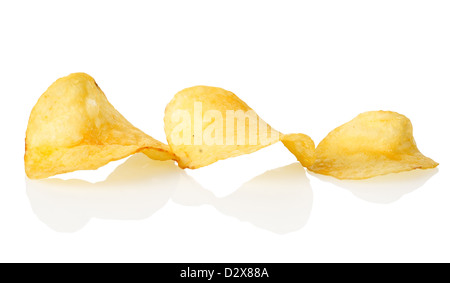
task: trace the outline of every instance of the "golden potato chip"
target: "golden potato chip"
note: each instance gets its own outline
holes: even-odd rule
[[[361,114],[351,121],[331,131],[318,146],[315,152],[315,162],[308,169],[314,172],[335,177],[339,179],[364,179],[386,174],[412,170],[434,168],[439,164],[424,155],[418,150],[414,139],[412,124],[408,118],[398,113],[385,111],[375,111]]]
[[[287,149],[296,156],[298,161],[305,167],[311,166],[314,162],[315,158],[315,145],[313,140],[308,136],[304,134],[290,134],[286,135],[282,135],[281,140]]]
[[[314,149],[314,144],[308,136],[301,134],[284,135],[274,129],[263,120],[244,102],[233,93],[217,87],[201,86],[196,86],[179,91],[167,106],[164,119],[166,136],[171,149],[178,158],[179,167],[194,169],[206,166],[220,160],[251,153],[282,140],[289,150],[296,155],[303,165],[310,165]]]
[[[272,128],[266,123],[244,102],[231,92],[217,87],[197,86],[179,91],[167,106],[164,119],[166,136],[171,149],[179,159],[179,166],[183,168],[196,169],[213,163],[220,160],[254,152],[262,148],[280,141],[280,133]]]
[[[34,179],[45,178],[53,175],[80,170],[96,169],[112,161],[121,159],[137,152],[143,152],[151,158],[159,160],[176,159],[168,146],[152,138],[136,128],[121,115],[108,101],[105,96],[92,77],[83,73],[75,73],[55,81],[41,97],[31,112],[26,135],[25,167],[28,177]]]

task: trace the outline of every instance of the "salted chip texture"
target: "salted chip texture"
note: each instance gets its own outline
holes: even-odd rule
[[[265,122],[243,101],[233,93],[222,88],[206,86],[194,86],[178,92],[167,106],[164,119],[166,138],[171,149],[179,159],[178,163],[181,168],[195,169],[206,166],[220,160],[251,153],[277,142],[280,140],[280,133]]]
[[[315,161],[308,169],[316,173],[333,176],[339,179],[365,179],[381,175],[419,169],[427,169],[437,167],[438,163],[425,156],[418,150],[413,135],[413,128],[410,120],[405,116],[395,112],[385,111],[373,111],[360,114],[354,119],[330,132],[318,145],[315,152]]]
[[[121,159],[138,152],[142,152],[151,158],[158,160],[165,160],[176,159],[168,146],[151,137],[135,127],[128,121],[111,105],[102,91],[92,77],[84,73],[75,73],[68,76],[61,78],[54,82],[40,98],[31,113],[26,133],[25,170],[30,179],[39,179],[77,170],[91,170],[96,169],[112,161]]]

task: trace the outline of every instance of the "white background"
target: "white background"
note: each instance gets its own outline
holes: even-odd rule
[[[449,110],[450,76],[450,1],[96,1],[95,1],[0,1],[0,21],[1,167],[2,185],[0,191],[0,261],[77,262],[348,262],[450,261]],[[141,156],[113,163],[97,171],[71,174],[50,180],[28,181],[23,170],[24,139],[29,113],[39,97],[56,78],[80,71],[92,75],[115,107],[132,123],[157,139],[164,141],[163,120],[165,106],[178,90],[200,84],[222,87],[236,93],[273,127],[284,133],[299,132],[309,134],[317,143],[331,130],[362,112],[370,110],[394,110],[412,119],[416,141],[422,152],[440,163],[439,169],[394,175],[365,181],[343,182],[305,172],[280,143],[253,154],[223,161],[195,171],[182,171],[172,164],[149,161]]]

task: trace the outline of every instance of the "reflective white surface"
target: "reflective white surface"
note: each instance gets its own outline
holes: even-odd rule
[[[428,180],[440,170],[437,168],[427,170],[418,170],[394,174],[390,174],[365,180],[339,180],[332,177],[322,175],[311,172],[309,173],[312,175],[323,181],[328,182],[348,190],[361,199],[375,203],[386,204],[394,202],[400,199],[404,195],[412,192],[424,185]]]
[[[0,119],[1,123],[0,262],[297,262],[355,262],[450,261],[450,153],[449,149],[450,37],[450,1],[381,0],[377,1],[233,1],[134,1],[127,3],[116,1],[44,1],[0,1]],[[38,98],[56,78],[80,71],[91,74],[115,107],[134,125],[161,141],[165,141],[163,118],[166,105],[177,91],[196,85],[219,86],[234,92],[274,128],[284,133],[304,133],[310,135],[317,144],[328,132],[366,110],[393,110],[411,118],[418,149],[441,164],[438,169],[409,172],[360,181],[341,181],[305,171],[280,143],[252,154],[218,162],[202,169],[182,171],[170,162],[161,163],[136,156],[114,163],[95,171],[79,172],[38,181],[27,180],[23,169],[24,137],[29,115]]]
[[[202,171],[183,171],[171,162],[150,161],[146,156],[138,154],[121,163],[102,181],[92,182],[69,178],[78,175],[83,177],[83,172],[62,177],[69,179],[26,180],[26,193],[28,201],[34,215],[29,221],[38,226],[41,234],[59,238],[64,235],[73,235],[62,242],[75,240],[86,244],[80,248],[88,253],[72,259],[69,255],[62,256],[62,260],[70,261],[82,258],[89,261],[193,261],[301,261],[403,261],[426,260],[425,254],[430,251],[420,242],[431,231],[440,231],[434,238],[437,242],[449,232],[448,224],[440,222],[448,217],[446,199],[438,196],[448,194],[448,190],[435,185],[434,177],[446,178],[436,169],[423,171],[419,170],[383,176],[361,181],[343,181],[305,171],[298,163],[283,166],[258,174],[234,188],[230,194],[217,189],[204,187],[191,174],[204,183],[220,182],[220,178],[243,168],[229,169],[240,164],[245,167],[261,160],[287,156],[282,147],[277,145],[270,149],[265,149],[251,156],[245,156],[222,162],[221,166],[213,165],[205,176]],[[412,245],[416,251],[422,247],[427,249],[418,258],[398,250],[411,249]],[[122,251],[116,255],[94,254],[87,250],[109,249]],[[141,249],[147,252],[130,252],[127,257],[126,247]],[[429,260],[440,256],[445,260],[446,254],[432,252]],[[74,252],[72,246],[62,248]],[[217,193],[225,195],[218,198]],[[260,170],[266,165],[260,165]]]
[[[210,191],[202,187],[191,177],[171,162],[161,162],[149,160],[146,156],[139,154],[130,158],[116,169],[105,181],[94,184],[80,180],[68,180],[52,179],[36,181],[27,180],[27,194],[34,212],[39,219],[57,232],[75,232],[81,229],[93,218],[119,220],[136,220],[148,218],[165,206],[170,199],[181,205],[188,206],[211,205],[222,213],[253,224],[258,227],[277,233],[282,234],[293,232],[302,228],[306,223],[312,207],[312,190],[303,168],[297,163],[269,171],[247,182],[229,196],[218,198]]]

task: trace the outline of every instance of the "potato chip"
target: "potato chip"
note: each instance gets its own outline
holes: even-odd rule
[[[281,139],[282,142],[288,150],[296,156],[298,161],[305,167],[309,167],[314,163],[315,157],[315,145],[313,140],[308,136],[304,134],[289,134],[287,135],[283,135]]]
[[[179,91],[167,106],[164,119],[166,136],[171,149],[179,159],[179,167],[194,169],[206,166],[220,160],[254,152],[280,140],[280,133],[272,128],[266,123],[244,102],[231,92],[217,87],[201,86],[196,86]]]
[[[423,155],[418,149],[414,140],[412,124],[408,118],[398,113],[385,111],[375,111],[361,114],[351,121],[331,131],[318,146],[315,152],[315,162],[308,169],[316,173],[333,176],[339,179],[364,179],[386,174],[419,169],[427,169],[436,167],[438,163]]]
[[[96,169],[112,161],[121,159],[137,152],[143,152],[151,158],[159,160],[176,159],[168,146],[152,138],[136,128],[121,115],[109,102],[92,77],[83,73],[75,73],[55,81],[41,97],[31,112],[26,135],[25,167],[28,177],[32,179],[38,179],[72,171]]]

